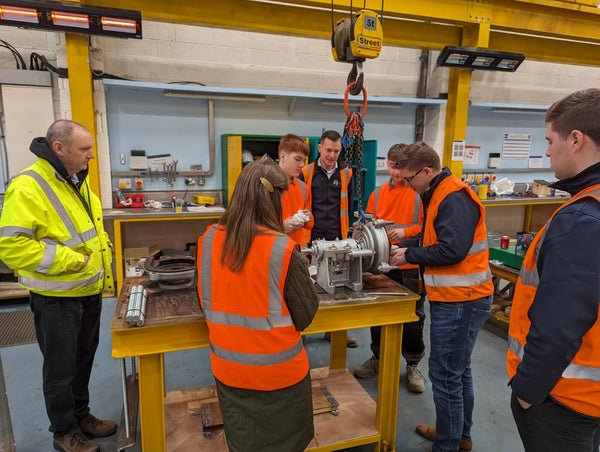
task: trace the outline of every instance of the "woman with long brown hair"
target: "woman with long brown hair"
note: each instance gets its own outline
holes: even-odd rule
[[[318,297],[308,272],[307,261],[293,241],[283,234],[281,196],[288,187],[288,177],[278,165],[269,161],[256,161],[247,165],[238,178],[229,207],[217,226],[210,228],[198,241],[198,292],[209,329],[212,371],[215,378],[229,452],[298,452],[304,450],[314,435],[309,365],[300,332],[310,324],[318,308]]]

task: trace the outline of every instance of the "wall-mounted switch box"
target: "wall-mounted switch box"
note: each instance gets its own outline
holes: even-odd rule
[[[145,150],[131,150],[130,161],[130,170],[148,170],[148,163],[146,155]]]
[[[118,182],[119,182],[119,188],[122,189],[131,189],[132,186],[130,178],[120,178]]]

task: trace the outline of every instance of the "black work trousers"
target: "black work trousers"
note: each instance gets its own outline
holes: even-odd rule
[[[88,386],[94,358],[99,341],[99,333],[102,298],[101,294],[81,297],[54,297],[30,293],[30,305],[34,315],[35,328],[39,346],[43,356],[43,390],[46,409],[50,422],[49,430],[59,435],[67,432],[89,413],[89,393]]]
[[[413,322],[405,323],[403,327],[402,346],[402,354],[407,362],[418,363],[423,357],[425,353],[425,345],[423,339],[423,327],[425,318],[424,305],[425,294],[421,294],[419,287],[419,269],[408,269],[404,270],[393,270],[386,274],[387,276],[406,287],[412,291],[422,295],[416,304],[416,313],[420,320]],[[375,357],[379,358],[379,353],[381,338],[381,326],[375,326],[371,328],[371,349]]]
[[[598,452],[600,444],[600,419],[588,417],[573,411],[557,403],[549,396],[542,404],[532,406],[527,409],[522,408],[514,394],[511,394],[511,408],[518,430],[526,452]]]

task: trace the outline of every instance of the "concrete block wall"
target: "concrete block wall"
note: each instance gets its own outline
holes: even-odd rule
[[[133,80],[159,82],[192,82],[215,86],[334,93],[343,94],[350,65],[333,61],[328,39],[306,38],[157,22],[143,21],[144,40],[91,37],[90,58],[93,69]],[[476,71],[472,74],[471,100],[485,102],[526,103],[548,105],[571,91],[598,85],[600,78],[600,67],[586,67],[530,61],[526,60],[515,73]],[[419,50],[385,46],[379,58],[364,62],[365,83],[369,96],[415,97],[419,73]],[[66,68],[65,39],[63,33],[27,30],[11,27],[0,27],[3,39],[14,45],[28,62],[30,53],[34,51],[46,56],[51,63]],[[106,207],[111,206],[110,171],[106,164],[109,154],[102,83],[96,82],[94,88],[98,121],[98,147],[103,203]],[[445,108],[426,111],[425,140],[441,152],[443,142]],[[430,61],[428,97],[436,98],[447,92],[448,68],[435,67],[437,52],[432,52]],[[55,79],[55,118],[71,118],[67,79]],[[16,67],[12,55],[6,50],[0,53],[0,67]]]

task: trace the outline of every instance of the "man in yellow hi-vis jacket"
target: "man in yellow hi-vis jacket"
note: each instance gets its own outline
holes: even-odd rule
[[[34,313],[36,334],[43,357],[43,392],[55,449],[63,451],[98,451],[98,445],[84,436],[100,437],[112,435],[116,430],[116,422],[98,420],[90,413],[88,385],[95,352],[98,345],[102,296],[103,289],[114,291],[114,285],[111,272],[111,243],[103,227],[101,202],[86,182],[89,160],[94,158],[93,150],[94,141],[89,131],[83,126],[70,120],[59,120],[50,125],[45,138],[35,138],[29,148],[37,157],[37,161],[13,179],[6,193],[0,223],[0,258],[8,267],[19,270],[19,284],[30,290],[30,305]]]

